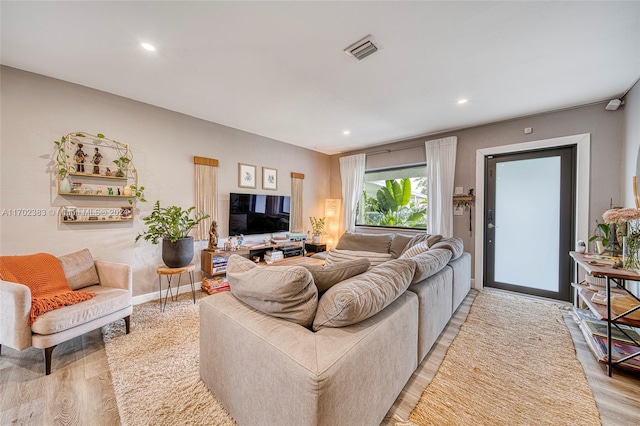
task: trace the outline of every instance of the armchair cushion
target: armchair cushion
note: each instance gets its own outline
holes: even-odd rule
[[[98,275],[95,268],[94,260],[89,250],[85,249],[73,253],[58,257],[61,264],[70,287],[75,290],[97,284],[99,283]]]
[[[38,316],[31,326],[32,331],[37,334],[46,335],[57,333],[89,322],[95,319],[103,317],[131,306],[131,293],[127,290],[96,285],[86,289],[95,294],[95,297],[82,303],[71,305],[61,309],[56,309]]]

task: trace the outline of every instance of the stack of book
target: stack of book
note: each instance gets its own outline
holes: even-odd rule
[[[599,361],[604,363],[608,361],[607,349],[607,322],[599,319],[589,310],[576,308],[574,306],[574,317],[582,332],[589,347]],[[625,333],[612,324],[611,328],[612,342],[612,360],[617,361],[629,355],[639,352],[640,348],[633,340],[640,343],[640,332],[637,328],[621,324],[617,324]],[[636,370],[640,370],[640,356],[629,360],[620,365]]]
[[[224,255],[216,255],[212,256],[212,270],[211,268],[212,273],[217,273],[224,272],[226,271],[228,258]]]
[[[264,259],[267,264],[270,264],[279,261],[283,260],[284,258],[283,252],[278,250],[273,250],[271,251],[267,251],[264,256]]]
[[[224,291],[230,290],[230,286],[228,281],[223,277],[218,276],[214,277],[207,277],[203,278],[202,285],[202,290],[211,295],[212,294]]]

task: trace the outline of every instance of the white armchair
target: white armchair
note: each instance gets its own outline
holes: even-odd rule
[[[51,356],[54,348],[60,343],[124,318],[127,335],[130,330],[130,316],[132,312],[132,271],[130,265],[101,261],[94,261],[89,250],[85,249],[59,258],[69,283],[73,290],[85,290],[97,294],[91,299],[50,311],[38,316],[33,323],[29,325],[31,305],[31,291],[26,285],[0,280],[0,355],[2,344],[21,351],[29,347],[44,349],[46,375],[51,373]]]

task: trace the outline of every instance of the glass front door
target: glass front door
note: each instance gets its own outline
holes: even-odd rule
[[[488,286],[564,300],[569,300],[571,262],[568,255],[573,239],[575,175],[574,147],[488,157],[486,163],[487,198],[485,216],[485,281]]]

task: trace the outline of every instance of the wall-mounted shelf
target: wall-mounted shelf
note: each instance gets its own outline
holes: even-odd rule
[[[115,207],[99,207],[77,206],[65,206],[61,208],[60,219],[61,223],[69,224],[88,223],[123,222],[129,222],[133,221],[134,215],[134,211],[132,206]]]

